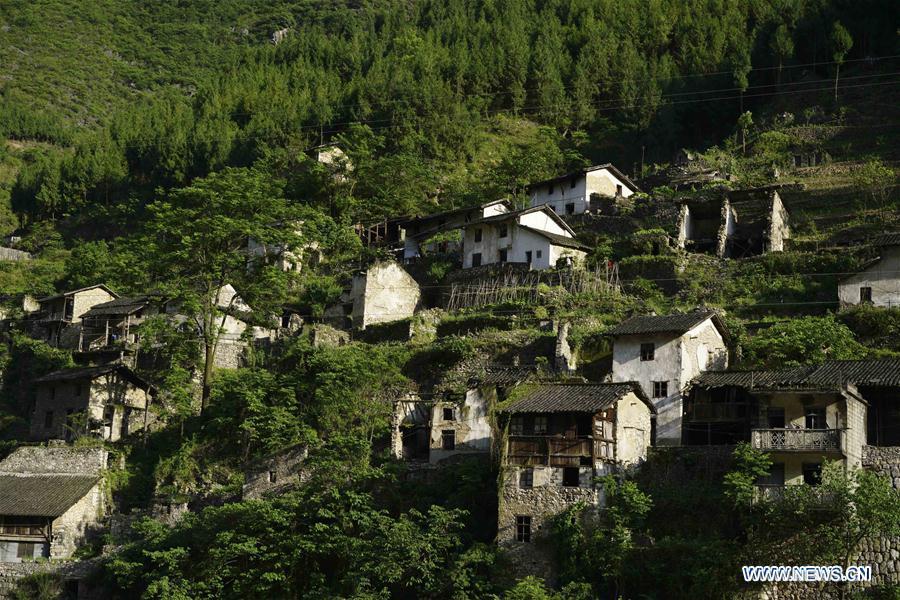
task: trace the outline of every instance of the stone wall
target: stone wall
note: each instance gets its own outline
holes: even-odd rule
[[[245,482],[242,489],[242,499],[254,499],[269,495],[284,493],[299,486],[307,477],[307,473],[303,468],[303,464],[307,457],[308,453],[306,446],[295,446],[256,462],[245,470]]]
[[[58,473],[88,475],[98,475],[106,468],[107,452],[101,448],[77,448],[66,446],[49,445],[51,446],[23,446],[18,448],[0,463],[0,472],[23,473]]]
[[[48,572],[57,574],[62,581],[66,591],[70,590],[76,593],[79,600],[98,600],[103,597],[97,589],[93,589],[84,581],[98,568],[98,560],[93,560],[66,562],[52,562],[0,563],[0,600],[12,600],[12,594],[20,579],[39,573]]]

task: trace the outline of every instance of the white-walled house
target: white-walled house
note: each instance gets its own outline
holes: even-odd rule
[[[463,236],[463,269],[498,263],[517,263],[528,264],[533,269],[545,269],[555,267],[560,259],[565,259],[575,265],[582,265],[588,248],[576,240],[574,232],[547,204],[517,211],[499,214],[473,222],[465,226]]]
[[[838,287],[838,293],[841,306],[848,306],[862,304],[871,304],[878,307],[893,308],[900,307],[900,232],[881,237],[877,244],[880,248],[880,256],[864,265],[860,272],[847,277],[840,281]]]
[[[711,311],[698,311],[690,313],[661,316],[638,316],[630,318],[607,332],[613,339],[613,357],[612,378],[614,382],[637,382],[652,402],[657,412],[656,437],[658,445],[680,445],[682,438],[683,394],[690,381],[706,370],[720,370],[728,367],[727,331],[718,315]]]
[[[404,248],[403,255],[404,262],[413,262],[423,254],[423,247],[429,239],[439,234],[456,230],[463,228],[470,223],[501,214],[510,212],[511,206],[508,200],[503,199],[490,202],[479,205],[417,217],[405,221],[400,225],[403,229]]]
[[[572,215],[587,212],[596,212],[597,207],[592,207],[590,202],[592,193],[604,196],[626,198],[641,190],[630,179],[610,163],[589,167],[554,178],[530,184],[527,189],[531,199],[531,206],[536,207],[547,203],[558,214]]]

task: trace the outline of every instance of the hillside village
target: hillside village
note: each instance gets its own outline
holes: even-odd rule
[[[900,106],[896,103],[898,8],[894,3],[760,2],[753,3],[455,0],[297,2],[289,0],[152,3],[11,0],[0,12],[0,600],[319,598],[474,600],[885,599],[900,595]],[[846,581],[752,581],[743,567],[756,564],[870,570],[870,578]]]

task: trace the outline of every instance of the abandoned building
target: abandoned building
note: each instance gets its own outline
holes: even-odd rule
[[[246,250],[248,263],[248,270],[252,271],[263,266],[272,266],[284,272],[301,272],[304,265],[314,267],[322,260],[322,254],[316,241],[300,242],[294,247],[288,248],[282,243],[266,243],[253,238],[248,238]],[[285,224],[285,227],[293,227],[294,233],[299,240],[303,240],[303,221],[296,221],[289,225]]]
[[[42,447],[22,446],[0,462],[0,563],[14,563],[29,562],[35,559],[69,559],[94,526],[98,526],[105,509],[105,495],[101,486],[101,474],[106,462],[106,451],[100,448]]]
[[[645,459],[652,440],[652,419],[656,409],[636,383],[606,383],[602,384],[541,384],[501,409],[500,418],[505,435],[499,483],[501,496],[497,540],[508,552],[516,568],[523,572],[553,579],[552,554],[544,543],[551,533],[550,519],[580,501],[593,508],[602,507],[602,489],[595,478],[638,465]]]
[[[380,261],[353,276],[350,286],[340,297],[340,303],[327,309],[324,315],[327,320],[336,327],[349,329],[354,328],[363,330],[370,325],[390,322],[412,317],[420,303],[421,295],[419,285],[399,263],[392,261]]]
[[[282,494],[298,487],[308,476],[303,467],[308,455],[308,448],[304,445],[296,445],[256,460],[244,469],[244,483],[242,487],[242,499],[254,499],[274,495]]]
[[[404,247],[403,252],[403,262],[408,263],[413,262],[425,255],[431,253],[449,254],[458,251],[460,247],[458,231],[470,223],[511,211],[511,205],[508,200],[496,200],[476,206],[458,209],[408,219],[402,223]]]
[[[498,402],[504,400],[509,390],[527,380],[535,371],[532,367],[518,366],[490,365],[477,375],[470,378],[467,391],[462,398],[442,397],[429,402],[425,401],[416,393],[410,393],[395,402],[393,419],[392,440],[393,453],[396,458],[417,463],[435,465],[456,457],[490,453],[493,442],[494,425],[489,415]]]
[[[838,285],[838,294],[841,307],[862,304],[870,304],[874,306],[888,308],[900,307],[900,232],[879,237],[875,244],[879,250],[879,256],[863,265],[860,271],[841,280]]]
[[[38,300],[39,309],[30,315],[32,335],[45,340],[50,346],[72,349],[78,348],[82,316],[95,305],[115,300],[119,296],[103,284],[99,284],[80,289],[64,292]]]
[[[530,184],[527,189],[531,199],[531,206],[536,207],[548,204],[552,210],[561,215],[572,215],[599,211],[598,197],[626,198],[640,191],[636,184],[614,166],[607,163],[589,167],[554,178]]]
[[[612,378],[614,382],[637,382],[656,408],[656,444],[661,445],[677,445],[681,443],[683,391],[696,376],[705,371],[727,369],[729,335],[720,317],[713,311],[702,310],[689,313],[660,316],[638,316],[628,319],[607,332],[613,339],[613,355]]]
[[[822,364],[781,370],[708,372],[700,375],[691,383],[685,404],[684,441],[685,445],[711,445],[750,442],[753,447],[771,453],[774,463],[770,476],[759,482],[762,497],[777,495],[785,485],[805,483],[816,484],[820,476],[823,459],[842,461],[847,467],[860,467],[867,447],[900,446],[900,409],[895,402],[900,389],[900,359],[828,361]]]
[[[575,239],[575,233],[555,212],[545,205],[491,216],[472,222],[465,226],[463,237],[463,269],[492,264],[519,263],[538,270],[562,266],[579,266],[583,264],[589,248]]]
[[[90,352],[115,347],[126,349],[135,347],[140,342],[139,327],[148,317],[165,312],[164,302],[162,298],[149,296],[138,296],[134,297],[125,297],[95,305],[82,315],[82,323],[77,349],[82,352]]]
[[[739,258],[783,251],[790,234],[788,214],[775,186],[751,190],[735,191],[682,200],[678,226],[678,247],[691,252],[713,254],[721,258]]]
[[[32,260],[32,255],[28,252],[6,247],[0,246],[0,261],[7,261],[11,262],[24,261]]]
[[[33,441],[56,439],[70,441],[82,435],[95,436],[105,441],[114,442],[136,431],[145,429],[152,421],[149,409],[155,392],[152,386],[124,365],[115,363],[101,366],[67,369],[50,373],[35,380],[37,387],[36,400],[30,423],[30,436]]]

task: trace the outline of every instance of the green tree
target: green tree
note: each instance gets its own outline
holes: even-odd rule
[[[735,448],[732,453],[734,463],[731,471],[725,474],[724,481],[725,494],[741,512],[748,508],[754,499],[755,485],[758,479],[767,475],[770,469],[772,461],[768,454],[755,450],[748,442],[741,442]]]
[[[794,44],[791,32],[785,24],[780,24],[774,31],[770,39],[770,49],[774,55],[777,61],[777,79],[776,83],[780,86],[783,65],[785,61],[793,56],[794,52]]]
[[[867,219],[868,198],[878,207],[881,224],[887,224],[887,211],[896,177],[895,171],[880,160],[873,158],[858,166],[853,171],[852,178],[855,185],[863,194],[863,218]]]
[[[851,35],[843,25],[839,22],[835,22],[832,28],[830,39],[832,48],[832,56],[835,62],[835,75],[834,98],[836,103],[838,100],[838,84],[840,68],[844,61],[846,55],[853,46],[853,39]]]
[[[260,305],[265,300],[272,300],[286,291],[291,276],[272,268],[264,268],[262,274],[248,268],[246,250],[247,240],[252,239],[268,247],[297,247],[296,229],[286,224],[294,222],[294,210],[282,197],[277,185],[257,170],[230,168],[194,182],[191,186],[174,190],[148,207],[150,215],[143,247],[157,284],[163,293],[179,303],[183,312],[195,322],[203,349],[202,382],[202,409],[206,408],[209,399],[216,353],[228,313],[238,309],[238,296],[222,299],[221,290],[231,284],[246,302],[260,301],[254,307],[265,321],[276,307]]]
[[[791,367],[811,363],[817,363],[830,359],[855,359],[864,357],[867,351],[855,338],[851,330],[830,315],[822,317],[803,317],[776,324],[751,338],[744,345],[745,355],[748,362],[758,366],[769,368]]]
[[[738,127],[741,133],[742,154],[746,156],[746,139],[747,133],[753,125],[752,113],[748,111],[741,114],[738,120]]]

